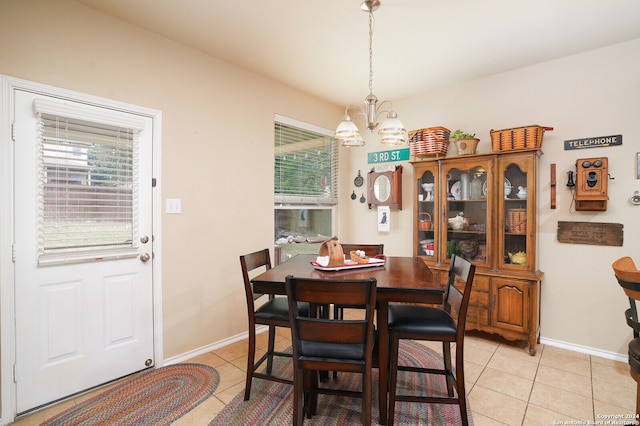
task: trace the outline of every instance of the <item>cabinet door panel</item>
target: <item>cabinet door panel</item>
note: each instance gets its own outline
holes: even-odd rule
[[[441,235],[442,245],[440,253],[443,263],[448,263],[453,253],[474,262],[478,266],[489,266],[491,259],[492,241],[490,237],[492,230],[492,217],[490,213],[493,208],[492,198],[489,191],[491,187],[493,157],[473,157],[442,162],[440,192],[443,196],[441,205],[444,206]]]
[[[492,293],[493,297],[492,314],[492,325],[498,327],[520,332],[526,332],[529,327],[528,321],[529,315],[529,303],[530,297],[529,292],[530,284],[527,282],[498,278],[493,278],[492,283]]]

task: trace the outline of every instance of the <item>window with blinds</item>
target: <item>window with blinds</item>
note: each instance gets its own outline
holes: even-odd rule
[[[39,204],[41,211],[39,218],[39,247],[41,255],[89,252],[113,249],[134,248],[136,227],[136,199],[137,139],[138,131],[130,128],[40,112],[39,116],[39,165],[40,175]]]
[[[333,140],[331,131],[282,117],[277,115],[274,127],[275,141],[274,167],[275,239],[277,244],[293,238],[327,236],[333,235],[338,195],[338,144]]]
[[[338,154],[337,145],[330,136],[290,125],[275,122],[275,186],[274,190],[276,203],[280,202],[290,204],[317,204],[332,205],[337,203],[337,180]]]

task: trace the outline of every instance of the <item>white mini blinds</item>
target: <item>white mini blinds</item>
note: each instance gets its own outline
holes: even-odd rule
[[[88,108],[39,99],[33,102],[39,125],[38,158],[39,182],[38,199],[39,213],[38,218],[39,264],[101,260],[108,258],[134,256],[137,245],[137,205],[138,135],[143,125],[130,115],[104,109]]]

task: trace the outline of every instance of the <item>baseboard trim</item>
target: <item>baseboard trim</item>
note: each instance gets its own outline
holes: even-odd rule
[[[576,352],[583,353],[603,358],[628,363],[628,354],[621,354],[581,345],[540,337],[540,343],[542,344],[565,349]]]
[[[210,352],[228,345],[248,338],[248,332],[244,332],[213,343],[173,357],[168,358],[163,361],[163,366],[186,362],[191,359],[203,354]],[[268,330],[268,326],[258,326],[256,329],[256,334],[259,334]]]

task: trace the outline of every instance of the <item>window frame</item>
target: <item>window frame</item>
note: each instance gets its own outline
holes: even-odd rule
[[[318,197],[307,197],[299,195],[283,195],[275,193],[275,180],[274,183],[274,213],[278,210],[294,210],[298,209],[319,210],[327,210],[331,212],[331,235],[335,235],[337,227],[339,204],[339,146],[337,142],[333,137],[333,131],[308,123],[277,114],[275,114],[274,125],[274,130],[276,124],[280,124],[298,128],[302,130],[316,133],[330,138],[332,146],[333,161],[332,166],[332,178],[333,194],[320,202]],[[275,167],[276,147],[274,142],[274,180],[276,179],[275,172]],[[279,236],[274,235],[274,240]]]

